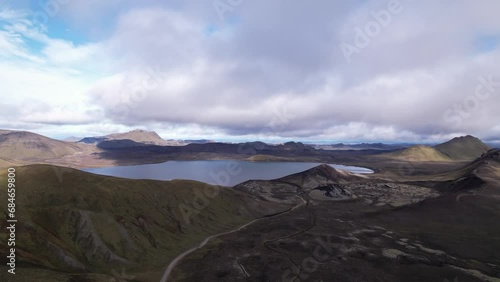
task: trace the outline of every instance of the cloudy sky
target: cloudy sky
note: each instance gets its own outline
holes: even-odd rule
[[[167,139],[205,138],[223,140],[381,141],[436,142],[458,135],[471,134],[487,140],[500,140],[500,2],[495,0],[467,1],[445,0],[441,1],[381,0],[334,1],[246,0],[173,1],[157,0],[134,1],[130,0],[53,0],[31,1],[0,1],[0,128],[28,130],[54,137],[100,135],[137,128],[154,130]]]

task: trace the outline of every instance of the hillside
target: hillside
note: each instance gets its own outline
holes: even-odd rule
[[[380,155],[384,157],[389,158],[406,161],[419,161],[423,162],[427,161],[434,162],[444,162],[451,161],[451,159],[436,149],[429,146],[420,145],[414,146],[406,149],[396,150],[396,151]]]
[[[471,177],[475,177],[483,179],[483,180],[492,184],[497,183],[500,178],[500,149],[491,149],[485,153],[479,158],[459,169],[455,171],[447,173],[451,178],[456,178],[461,179]]]
[[[388,213],[381,213],[378,217],[381,225],[391,225],[396,233],[401,231],[410,238],[413,236],[424,239],[431,246],[455,257],[468,258],[469,261],[480,262],[488,262],[493,269],[488,270],[483,266],[472,271],[477,266],[469,265],[468,267],[462,266],[462,272],[467,268],[467,273],[472,274],[482,272],[490,276],[480,275],[478,281],[499,281],[500,273],[500,258],[497,251],[500,247],[500,227],[498,223],[500,216],[500,150],[492,149],[481,157],[460,169],[448,173],[449,181],[435,183],[434,187],[444,194],[439,197],[427,200],[421,204],[407,207]],[[457,281],[474,281],[471,276]]]
[[[500,149],[492,149],[486,153],[478,160],[479,164],[475,171],[478,175],[480,177],[487,182],[496,184],[496,186],[500,186],[498,182],[500,178]]]
[[[207,236],[239,225],[252,219],[284,210],[289,206],[267,203],[252,196],[229,188],[217,187],[193,181],[171,181],[167,182],[124,179],[95,175],[72,169],[42,165],[34,165],[17,168],[17,192],[16,203],[19,208],[16,215],[23,227],[17,230],[18,253],[20,261],[24,264],[28,263],[40,267],[66,272],[84,272],[109,274],[112,270],[125,268],[127,272],[143,278],[139,281],[158,281],[162,270],[174,256],[197,243]],[[4,262],[6,254],[6,223],[2,220],[0,235],[0,262]],[[7,201],[1,201],[0,209],[5,211]],[[2,189],[0,195],[2,199],[6,199],[6,189]],[[5,172],[0,177],[0,182],[6,183]],[[18,270],[22,272],[30,270]]]
[[[4,168],[11,167],[19,165],[20,164],[13,162],[15,161],[9,160],[5,160],[7,159],[0,158],[0,168]]]
[[[477,138],[469,135],[461,137],[458,137],[451,140],[442,144],[435,146],[436,149],[448,157],[452,159],[459,160],[473,160],[479,157],[490,149],[487,145]]]
[[[6,159],[10,159],[18,161],[33,160],[41,160],[59,158],[68,155],[74,154],[83,150],[76,144],[57,140],[33,133],[22,131],[8,131],[2,130],[0,133],[0,158]]]

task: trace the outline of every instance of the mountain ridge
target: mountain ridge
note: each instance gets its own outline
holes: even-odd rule
[[[474,160],[491,149],[479,139],[470,135],[465,136],[456,137],[446,142],[434,146],[424,145],[417,145],[407,148],[383,154],[381,156],[394,159],[408,161],[417,161],[426,162],[424,161],[437,162],[464,161],[470,161]]]
[[[481,156],[482,154],[487,152],[491,148],[484,143],[479,139],[470,135],[465,136],[456,137],[448,141],[441,144],[435,146],[435,148],[445,155],[452,159],[459,160],[473,160]]]

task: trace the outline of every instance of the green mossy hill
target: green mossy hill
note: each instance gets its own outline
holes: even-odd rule
[[[46,165],[32,165],[16,168],[16,184],[17,250],[20,263],[33,265],[65,272],[101,273],[108,274],[114,269],[124,268],[130,273],[158,273],[161,277],[161,271],[175,256],[199,242],[207,236],[228,230],[261,216],[278,212],[287,208],[256,199],[251,195],[230,188],[213,186],[199,182],[179,180],[171,181],[135,180],[95,175],[77,170]],[[0,225],[0,256],[5,258],[7,251],[6,221],[2,220]],[[0,183],[7,184],[6,173],[0,174]],[[7,200],[0,202],[0,210],[6,211]],[[0,198],[6,200],[6,189],[1,189]]]
[[[445,162],[453,160],[436,149],[432,147],[428,146],[419,145],[408,148],[399,150],[389,153],[383,154],[380,156],[406,161],[419,161],[423,162],[427,161],[432,162]]]
[[[435,148],[448,157],[452,159],[459,160],[473,160],[480,157],[490,149],[490,148],[479,139],[473,136],[467,135],[468,136],[458,137],[451,140],[442,144],[435,146]]]

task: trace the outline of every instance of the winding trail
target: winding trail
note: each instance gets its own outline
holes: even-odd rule
[[[202,248],[212,239],[221,236],[237,232],[258,221],[281,215],[285,213],[288,213],[302,206],[306,205],[309,202],[305,200],[301,196],[297,196],[304,202],[286,211],[271,215],[270,215],[255,219],[237,228],[230,231],[209,236],[198,245],[184,252],[178,256],[169,264],[164,273],[160,281],[161,282],[167,282],[169,276],[174,268],[183,258],[197,250]]]
[[[299,231],[292,234],[277,238],[270,240],[264,242],[264,245],[270,250],[279,254],[283,255],[288,258],[293,265],[299,270],[296,276],[292,281],[296,281],[301,275],[303,270],[301,266],[296,262],[285,252],[276,249],[271,246],[270,243],[285,239],[291,238],[297,236],[306,232],[310,230],[316,226],[317,222],[317,216],[315,212],[309,208],[310,203],[310,199],[305,191],[303,191],[303,187],[297,184],[283,181],[285,183],[296,187],[297,191],[296,192],[300,194],[299,196],[303,201],[306,197],[306,208],[310,214],[311,218],[311,225]]]

